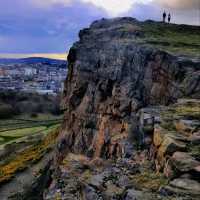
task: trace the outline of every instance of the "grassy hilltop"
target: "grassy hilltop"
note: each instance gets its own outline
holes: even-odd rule
[[[137,33],[136,37],[134,38],[134,42],[155,47],[173,54],[191,57],[195,58],[199,58],[200,46],[200,26],[183,25],[163,23],[161,22],[157,22],[150,20],[143,22],[138,21],[132,18],[123,18],[124,22],[120,24],[114,24],[112,28],[119,33],[123,35],[129,35],[134,34],[136,31]],[[131,42],[128,39],[127,42]]]
[[[200,27],[198,26],[181,25],[171,24],[157,23],[149,21],[145,22],[141,27],[144,32],[144,41],[150,45],[154,45],[159,48],[166,51],[180,55],[185,55],[195,57],[199,57],[200,47]]]

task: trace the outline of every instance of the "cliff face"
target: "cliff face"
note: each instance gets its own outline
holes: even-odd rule
[[[138,112],[141,108],[152,105],[166,105],[176,102],[177,99],[185,97],[196,98],[200,98],[200,62],[196,59],[189,59],[179,56],[174,56],[158,49],[146,42],[147,32],[146,26],[158,24],[149,21],[142,23],[130,18],[118,18],[107,20],[103,19],[95,22],[87,29],[82,30],[79,35],[80,39],[70,50],[68,58],[69,68],[68,76],[65,85],[63,105],[65,110],[65,121],[60,141],[65,147],[76,153],[83,153],[89,156],[94,157],[112,158],[114,157],[129,156],[136,146],[148,143],[144,134],[140,129],[139,120],[141,112]],[[166,27],[160,25],[164,32]]]
[[[198,178],[200,174],[200,63],[197,57],[200,41],[195,39],[200,37],[199,27],[172,25],[149,21],[139,22],[131,18],[118,18],[108,20],[104,19],[93,23],[90,27],[79,32],[80,39],[70,50],[68,58],[68,74],[65,84],[63,103],[65,111],[64,122],[57,147],[56,164],[56,169],[53,175],[51,184],[43,196],[45,200],[54,199],[92,200],[97,199],[127,200],[140,199],[160,199],[164,200],[171,199],[183,200],[199,199],[200,191],[200,183]],[[187,54],[187,56],[180,56],[180,53]]]

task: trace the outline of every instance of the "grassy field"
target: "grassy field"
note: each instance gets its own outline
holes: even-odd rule
[[[23,115],[24,116],[19,116],[16,118],[11,119],[7,120],[1,120],[0,123],[0,145],[14,142],[16,140],[25,137],[40,133],[45,134],[46,134],[55,129],[61,124],[62,120],[62,116],[57,116],[41,114],[36,117],[31,117]]]
[[[31,117],[28,115],[22,115],[15,118],[0,121],[0,154],[1,158],[0,163],[0,184],[8,181],[15,177],[16,173],[22,171],[33,164],[38,162],[45,155],[50,151],[55,144],[57,137],[59,133],[59,128],[62,121],[63,116],[56,116],[48,114],[40,114],[35,117]]]

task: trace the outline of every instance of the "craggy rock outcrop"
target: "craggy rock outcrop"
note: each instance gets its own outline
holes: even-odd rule
[[[60,199],[75,200],[119,200],[117,199],[129,200],[142,199],[147,200],[151,199],[158,200],[165,200],[169,199],[155,193],[155,190],[159,188],[163,181],[163,177],[155,174],[154,172],[150,171],[149,172],[153,178],[152,180],[147,180],[147,171],[142,171],[139,167],[139,163],[133,160],[123,159],[116,162],[112,161],[100,160],[92,161],[88,158],[81,155],[68,154],[60,166],[60,172],[54,175],[54,179],[49,188],[45,191],[43,196],[44,200]],[[141,183],[145,183],[147,187],[151,187],[152,191],[141,191]]]
[[[126,200],[139,199],[161,199],[194,200],[199,199],[200,193],[199,187],[200,157],[199,145],[200,117],[200,60],[172,55],[147,44],[144,39],[146,35],[146,25],[159,24],[154,22],[140,22],[131,18],[108,19],[104,19],[95,22],[87,29],[80,31],[80,39],[70,50],[68,58],[68,74],[65,84],[63,103],[63,107],[65,111],[65,118],[58,141],[55,168],[50,186],[42,195],[45,200],[56,199],[83,200],[98,199]]]
[[[154,47],[148,45],[143,42],[145,35],[142,27],[148,22],[140,22],[131,18],[118,18],[114,19],[104,19],[95,22],[88,28],[81,31],[79,35],[80,39],[70,50],[68,57],[68,65],[69,69],[64,91],[63,107],[65,110],[65,121],[58,146],[61,153],[70,150],[76,153],[82,153],[92,157],[112,158],[121,157],[129,157],[135,148],[144,144],[151,144],[150,138],[146,137],[143,130],[139,126],[139,120],[142,113],[140,109],[147,106],[166,105],[176,102],[177,99],[184,97],[199,98],[200,92],[200,80],[199,61],[171,55],[163,51],[158,50]],[[180,144],[173,144],[179,146],[181,151],[183,146]],[[147,121],[151,119],[143,113]],[[151,125],[148,131],[152,131]]]

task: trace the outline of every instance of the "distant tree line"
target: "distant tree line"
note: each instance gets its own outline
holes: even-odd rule
[[[15,91],[5,90],[7,91],[1,91],[0,94],[0,119],[10,118],[11,117],[22,114],[29,114],[33,116],[35,116],[39,113],[49,113],[55,115],[61,115],[60,104],[61,95],[54,96],[50,95],[41,95],[34,93],[27,93]]]

